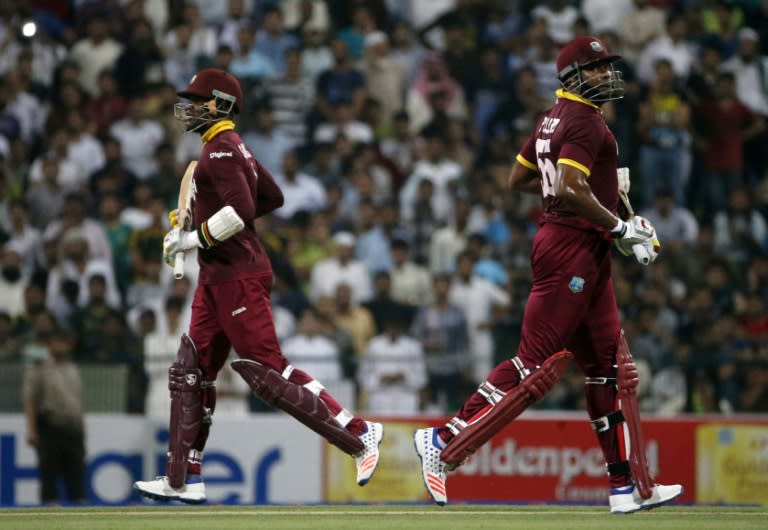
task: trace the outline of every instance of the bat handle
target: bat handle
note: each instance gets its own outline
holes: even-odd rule
[[[184,278],[184,270],[185,252],[176,252],[174,259],[174,278],[178,280]]]

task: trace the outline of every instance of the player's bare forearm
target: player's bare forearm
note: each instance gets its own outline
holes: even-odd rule
[[[609,231],[616,227],[619,219],[601,204],[594,195],[588,183],[586,175],[580,170],[568,165],[558,164],[557,175],[555,183],[555,195],[575,214]]]
[[[516,161],[511,169],[507,185],[513,191],[525,193],[537,194],[541,194],[541,186],[538,173],[524,166]]]

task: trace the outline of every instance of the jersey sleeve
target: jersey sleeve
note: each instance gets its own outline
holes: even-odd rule
[[[267,214],[282,206],[284,202],[284,197],[282,192],[272,175],[267,168],[261,165],[258,161],[254,160],[258,180],[256,188],[256,196],[254,198],[256,209],[256,218]]]
[[[563,134],[562,145],[556,163],[568,165],[579,169],[589,177],[597,155],[602,144],[603,131],[596,117],[571,122]]]
[[[256,218],[256,206],[252,191],[257,188],[257,177],[249,162],[239,148],[230,144],[226,144],[220,147],[231,151],[233,156],[218,156],[210,159],[209,164],[213,185],[223,203],[232,207],[245,222]]]
[[[533,171],[537,171],[537,158],[535,149],[536,133],[540,126],[541,119],[538,119],[532,133],[526,140],[516,157],[516,161],[525,167]]]

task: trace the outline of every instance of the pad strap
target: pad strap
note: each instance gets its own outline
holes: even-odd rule
[[[506,393],[502,391],[488,381],[486,381],[480,385],[477,391],[480,395],[484,398],[492,405],[496,405],[502,400]]]
[[[621,410],[616,410],[606,415],[591,421],[591,426],[593,430],[599,433],[605,432],[617,424],[625,422],[623,414]]]
[[[616,377],[586,377],[585,380],[585,384],[590,385],[588,384],[603,385],[616,385]]]
[[[607,464],[607,471],[609,476],[617,476],[626,475],[630,474],[630,466],[629,461],[625,460],[623,461],[615,462]]]

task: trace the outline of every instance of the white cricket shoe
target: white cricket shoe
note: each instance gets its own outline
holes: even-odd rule
[[[360,487],[366,485],[374,473],[378,465],[380,456],[379,447],[381,443],[383,435],[383,424],[366,421],[367,431],[360,436],[360,438],[364,445],[363,451],[354,457],[357,469],[357,483]]]
[[[205,485],[200,475],[188,475],[185,485],[178,489],[174,488],[169,484],[167,476],[159,476],[155,480],[147,481],[139,481],[135,482],[133,488],[141,495],[147,498],[159,501],[167,501],[177,500],[189,504],[198,504],[206,502]]]
[[[647,510],[656,508],[674,500],[682,493],[683,489],[682,485],[665,485],[657,484],[653,486],[651,498],[643,499],[638,492],[634,484],[621,488],[613,488],[609,497],[610,512],[613,514],[622,514],[631,513],[641,510]]]
[[[416,451],[421,461],[422,472],[422,476],[425,486],[436,504],[441,506],[447,503],[446,478],[447,473],[445,464],[441,461],[440,456],[442,449],[441,444],[438,438],[438,428],[416,429],[413,436]]]

